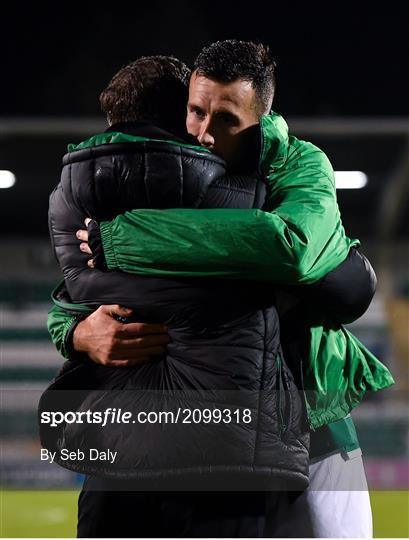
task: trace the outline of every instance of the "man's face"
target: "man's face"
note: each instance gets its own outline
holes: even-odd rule
[[[236,165],[242,157],[242,147],[245,137],[242,131],[259,123],[259,117],[257,113],[255,92],[250,81],[240,80],[229,83],[221,83],[193,72],[190,82],[186,124],[188,133],[197,138],[200,144],[224,158],[230,166]]]

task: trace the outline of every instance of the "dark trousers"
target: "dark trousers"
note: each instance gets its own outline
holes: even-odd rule
[[[101,480],[94,478],[87,478],[79,498],[78,507],[78,537],[156,537],[160,538],[201,537],[275,537],[276,526],[288,506],[298,493],[291,494],[283,492],[268,493],[252,492],[163,492],[101,491]]]

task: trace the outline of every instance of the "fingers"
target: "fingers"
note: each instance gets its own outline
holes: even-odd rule
[[[129,367],[149,362],[151,359],[147,356],[145,357],[140,357],[137,359],[132,359],[114,360],[110,361],[108,365],[114,367]]]
[[[80,247],[81,252],[88,254],[88,255],[92,255],[92,253],[91,249],[88,244],[88,230],[77,230],[76,235],[77,239],[82,240]],[[93,259],[89,259],[87,263],[88,267],[91,269],[95,268],[95,264]],[[85,218],[84,222],[87,227],[91,220],[89,217]]]
[[[168,329],[165,325],[161,324],[134,323],[133,323],[129,323],[122,325],[118,332],[118,336],[124,339],[132,339],[132,336],[147,336],[153,334],[160,335],[164,333],[167,337]]]
[[[117,339],[117,346],[119,350],[145,349],[151,347],[163,347],[169,344],[170,340],[168,334],[159,334],[155,335],[147,335],[139,338],[129,339]]]
[[[88,244],[89,243],[83,242],[80,245],[80,250],[84,253],[86,253],[92,255],[92,252]]]
[[[88,242],[88,231],[86,230],[77,230],[76,235],[76,237],[80,240],[85,241],[83,242]]]
[[[119,305],[104,305],[99,307],[98,309],[102,312],[103,312],[113,318],[116,316],[127,317],[128,317],[133,314],[133,310]]]

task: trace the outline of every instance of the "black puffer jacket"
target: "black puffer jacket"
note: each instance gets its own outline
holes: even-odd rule
[[[105,145],[76,151],[65,156],[61,180],[50,200],[50,232],[72,304],[66,308],[75,311],[75,303],[118,303],[135,308],[137,321],[164,322],[168,327],[171,341],[165,358],[133,368],[108,368],[89,361],[67,362],[62,371],[42,397],[39,411],[104,411],[108,408],[131,412],[135,420],[139,412],[174,412],[174,422],[115,424],[64,423],[56,427],[40,423],[42,445],[57,452],[56,461],[69,468],[85,473],[117,478],[133,478],[146,489],[174,489],[182,483],[189,489],[204,487],[224,489],[304,488],[308,482],[308,436],[305,429],[302,401],[281,351],[279,322],[274,303],[274,289],[266,293],[266,286],[221,280],[164,279],[90,270],[86,267],[87,256],[80,252],[75,234],[86,216],[99,220],[110,219],[120,212],[135,208],[203,207],[262,208],[265,194],[264,183],[256,176],[225,176],[224,162],[216,156],[198,150],[164,142],[148,141]],[[89,448],[106,449],[119,452],[114,463],[87,460]],[[168,140],[169,135],[146,126],[127,126],[128,133]],[[85,459],[64,460],[59,458],[61,449],[79,449],[85,450]]]

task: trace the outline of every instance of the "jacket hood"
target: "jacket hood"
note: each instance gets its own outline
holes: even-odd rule
[[[289,139],[288,130],[288,126],[282,116],[272,111],[269,115],[262,116],[260,120],[260,125],[262,140],[260,160],[260,169],[262,173],[268,176],[273,170],[282,167],[287,159]]]

